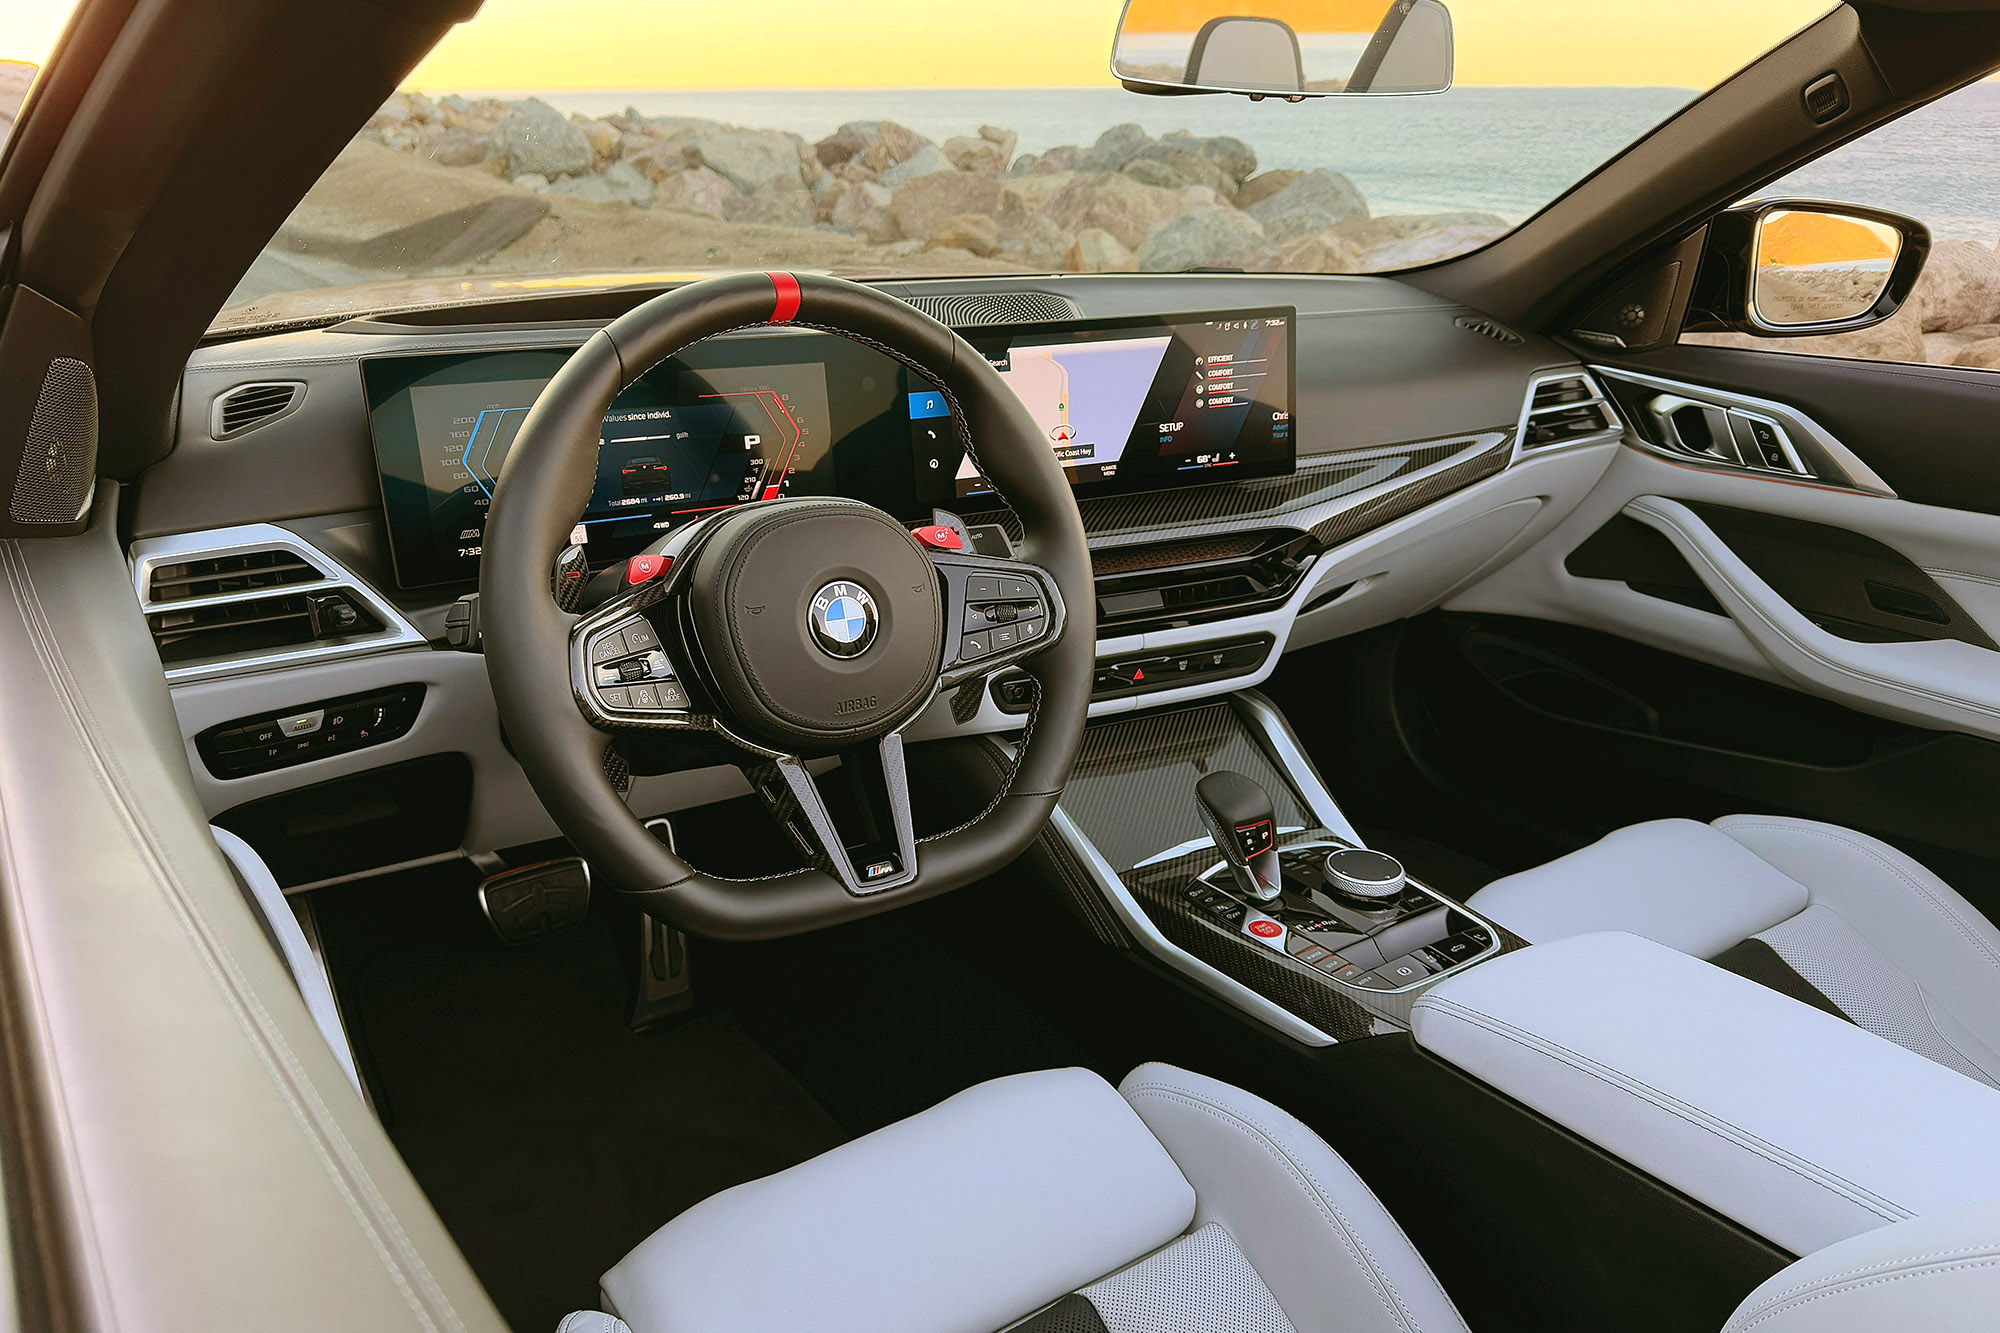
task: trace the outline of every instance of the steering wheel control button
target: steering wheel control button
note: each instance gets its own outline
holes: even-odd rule
[[[841,659],[858,657],[872,645],[878,631],[879,613],[873,595],[858,582],[841,580],[826,584],[816,593],[808,611],[808,627],[817,646],[830,656]]]
[[[614,662],[627,655],[628,651],[624,636],[619,630],[615,629],[598,635],[591,644],[590,659],[593,664]]]
[[[1002,577],[998,579],[999,586],[998,597],[1003,600],[1016,601],[1033,600],[1036,596],[1036,587],[1030,580],[1018,577]]]
[[[672,562],[670,557],[654,554],[641,554],[629,558],[626,569],[626,582],[631,585],[637,585],[651,580],[667,572]]]
[[[658,648],[661,644],[650,622],[642,617],[629,622],[625,622],[622,630],[624,642],[628,651],[636,653]]]
[[[962,636],[960,654],[961,660],[969,662],[991,655],[993,649],[989,635],[985,633],[976,633]]]
[[[1026,644],[1041,638],[1046,628],[1046,621],[1038,616],[1019,621],[1015,626],[1015,632],[1020,643]]]
[[[972,575],[967,578],[966,587],[966,597],[968,602],[975,603],[993,602],[999,599],[999,579],[993,576],[981,575]]]
[[[282,736],[289,738],[301,736],[320,731],[325,719],[324,710],[316,709],[278,719],[277,725]]]
[[[958,529],[944,525],[927,525],[913,530],[912,535],[923,546],[932,549],[956,552],[966,550],[966,540]]]
[[[603,706],[613,708],[627,708],[631,706],[630,691],[628,687],[620,686],[600,687],[598,693],[599,701]]]
[[[638,685],[631,688],[631,707],[641,710],[655,710],[661,708],[661,701],[656,687],[649,685]]]

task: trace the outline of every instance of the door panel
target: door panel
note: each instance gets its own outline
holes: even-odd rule
[[[1988,370],[1863,361],[1687,344],[1621,359],[1613,369],[1633,371],[1795,405],[1867,463],[1900,498],[1915,503],[2000,515],[2000,375]]]
[[[1624,382],[1652,402],[1670,388],[1698,433],[1703,415],[1724,433],[1749,399],[1762,400],[1809,476],[1761,460],[1746,432],[1709,454],[1678,439],[1632,438],[1588,498],[1539,544],[1446,604],[1448,610],[1523,615],[1587,626],[1900,721],[2000,740],[2000,443],[1992,423],[2000,413],[2000,377],[1973,372],[1698,348],[1679,348],[1642,358],[1651,380]],[[1686,373],[1694,362],[1723,373],[1717,392]],[[1913,483],[1921,495],[1963,503],[1923,503],[1903,491]],[[1968,406],[1976,395],[1984,410],[1976,422]],[[1679,374],[1661,380],[1670,358]],[[1793,396],[1802,386],[1825,397]],[[1876,479],[1899,493],[1879,494]]]

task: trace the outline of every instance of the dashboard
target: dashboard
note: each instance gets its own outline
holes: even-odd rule
[[[572,536],[594,566],[621,559],[707,513],[782,496],[843,496],[861,499],[916,524],[935,508],[998,501],[967,449],[944,392],[879,350],[832,334],[800,330],[769,330],[707,340],[647,371],[614,402],[601,428],[596,484]],[[1295,467],[1293,309],[1279,308],[980,328],[968,338],[1014,389],[1079,496],[1107,495],[1291,474]],[[505,458],[532,405],[568,355],[565,349],[365,358],[361,370],[397,585],[408,590],[476,578],[487,511]]]
[[[1578,504],[1615,455],[1615,427],[1532,446],[1535,413],[1577,411],[1569,391],[1584,369],[1559,345],[1492,330],[1490,319],[1392,278],[1222,274],[955,279],[884,285],[955,328],[1013,383],[1073,485],[1098,572],[1096,719],[1255,687],[1289,650],[1422,612],[1538,540]],[[211,344],[187,366],[174,450],[120,497],[134,589],[154,631],[201,800],[211,816],[274,856],[297,847],[297,868],[273,864],[287,888],[386,865],[519,846],[556,833],[502,735],[482,655],[453,647],[477,573],[487,500],[525,411],[574,349],[648,292],[536,293],[503,303],[382,315]],[[860,497],[915,523],[951,509],[984,541],[1019,538],[1019,525],[958,444],[948,401],[873,350],[815,331],[768,329],[709,340],[642,377],[606,414],[596,483],[580,525],[591,564],[607,565],[705,510],[780,494]],[[950,692],[913,726],[909,739],[1019,731],[1026,708],[1003,674],[984,693]],[[733,767],[633,775],[631,807],[650,817],[748,791]],[[222,429],[225,407],[274,398],[283,405],[246,429]]]

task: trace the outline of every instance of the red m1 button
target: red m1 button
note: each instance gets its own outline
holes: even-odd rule
[[[660,576],[670,568],[672,561],[670,557],[654,554],[644,554],[631,557],[628,561],[626,576],[626,582],[631,585],[636,585]]]
[[[957,529],[942,525],[930,525],[912,529],[912,535],[920,544],[935,549],[951,551],[965,550],[965,539]]]
[[[1251,934],[1264,939],[1273,939],[1283,933],[1284,927],[1276,921],[1267,919],[1259,919],[1250,923],[1248,929]]]

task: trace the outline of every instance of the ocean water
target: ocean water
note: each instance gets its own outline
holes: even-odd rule
[[[913,89],[558,92],[539,94],[562,110],[600,116],[633,105],[645,113],[699,116],[744,126],[788,130],[817,141],[848,120],[888,118],[939,141],[989,123],[1017,131],[1022,152],[1038,152],[1060,144],[1088,144],[1110,125],[1133,120],[1155,135],[1178,129],[1237,136],[1255,147],[1261,167],[1334,168],[1354,178],[1376,214],[1468,210],[1524,220],[1693,99],[1692,90],[1671,88],[1460,88],[1439,96],[1391,99],[1331,98],[1296,104],[1229,97],[1155,98],[1115,89]],[[2000,238],[2000,83],[1970,87],[1857,141],[1759,193],[1814,196],[1898,210],[1925,221],[1937,235],[1993,243]]]

